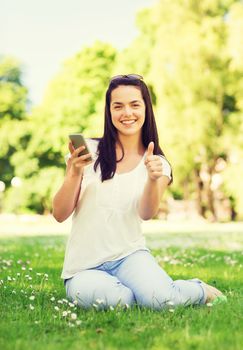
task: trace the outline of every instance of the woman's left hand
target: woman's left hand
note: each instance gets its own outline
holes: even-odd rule
[[[163,173],[162,161],[161,160],[160,156],[156,155],[153,154],[154,148],[154,142],[150,142],[148,146],[147,153],[144,163],[147,168],[149,178],[152,180],[156,180],[161,177],[162,177]]]

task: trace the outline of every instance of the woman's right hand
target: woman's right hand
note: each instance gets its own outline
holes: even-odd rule
[[[92,163],[92,159],[91,161],[87,161],[88,158],[92,157],[91,153],[85,154],[87,155],[78,156],[79,153],[85,149],[85,146],[82,146],[76,149],[73,146],[72,142],[69,142],[69,150],[72,156],[68,159],[67,164],[67,175],[71,177],[78,177],[83,175],[84,167]]]

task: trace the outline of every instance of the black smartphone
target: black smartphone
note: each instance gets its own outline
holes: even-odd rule
[[[84,137],[81,133],[77,133],[75,134],[71,134],[69,135],[69,139],[70,139],[75,149],[76,149],[82,146],[85,146],[86,148],[80,152],[78,156],[84,155],[90,153],[89,149],[88,148],[87,144]],[[91,156],[90,158],[86,159],[86,161],[92,161],[92,160]]]

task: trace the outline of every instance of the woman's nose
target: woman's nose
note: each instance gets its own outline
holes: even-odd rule
[[[124,110],[125,115],[129,117],[130,116],[132,116],[132,109],[128,106],[126,107],[125,105]]]

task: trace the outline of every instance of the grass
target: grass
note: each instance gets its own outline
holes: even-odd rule
[[[183,239],[193,241],[193,235],[190,233],[176,236],[180,245],[176,245],[174,237],[171,246],[169,236],[148,237],[148,246],[154,247],[152,251],[160,265],[175,279],[188,279],[196,277],[215,285],[227,295],[229,303],[214,306],[188,307],[178,307],[174,309],[159,311],[135,307],[126,309],[116,308],[114,310],[98,311],[94,308],[90,310],[83,310],[68,302],[60,275],[62,267],[66,237],[62,236],[13,237],[0,239],[1,244],[0,261],[0,334],[0,348],[5,350],[22,349],[48,350],[55,349],[117,349],[186,350],[190,349],[241,350],[243,345],[243,305],[242,301],[243,289],[243,270],[242,233],[234,233],[234,238],[238,241],[237,250],[231,250],[227,244],[233,235],[224,233],[223,237],[220,241],[220,249],[208,243],[207,247],[197,241],[197,245],[183,248]]]

